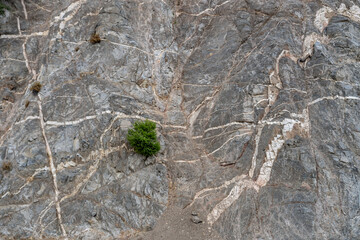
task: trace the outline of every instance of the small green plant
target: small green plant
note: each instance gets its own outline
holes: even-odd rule
[[[4,15],[5,13],[5,9],[10,10],[10,8],[4,4],[2,3],[0,3],[0,15]]]
[[[157,153],[160,149],[160,144],[157,140],[156,131],[155,132],[156,127],[155,123],[149,120],[144,120],[146,121],[138,121],[134,123],[133,129],[128,129],[127,139],[131,146],[134,148],[135,152],[143,155],[147,157],[151,156]]]

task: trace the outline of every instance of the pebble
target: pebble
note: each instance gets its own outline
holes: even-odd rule
[[[196,224],[202,223],[202,220],[197,216],[192,216],[191,219],[192,222]]]

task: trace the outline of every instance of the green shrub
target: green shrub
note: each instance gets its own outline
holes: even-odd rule
[[[160,149],[160,144],[157,140],[156,131],[155,132],[156,127],[155,123],[149,120],[144,120],[146,121],[138,121],[134,123],[133,129],[129,129],[128,132],[127,139],[131,146],[134,148],[135,152],[143,155],[147,157],[151,156],[157,153]]]
[[[4,15],[5,13],[5,9],[10,10],[10,8],[2,3],[0,3],[0,15]]]

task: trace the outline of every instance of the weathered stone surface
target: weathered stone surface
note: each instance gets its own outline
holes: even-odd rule
[[[0,17],[0,165],[11,162],[11,169],[0,169],[0,238],[112,239],[360,239],[360,124],[360,1],[242,0],[193,1],[145,0],[126,1],[120,0],[2,1],[12,9]],[[146,159],[133,153],[126,141],[126,134],[132,123],[140,119],[150,119],[156,122],[161,150],[156,156]],[[43,86],[39,94],[33,94],[29,88],[38,80]],[[101,43],[92,44],[89,40],[93,33],[99,34]],[[203,224],[192,224],[192,217],[201,219]],[[190,216],[195,211],[199,216]]]

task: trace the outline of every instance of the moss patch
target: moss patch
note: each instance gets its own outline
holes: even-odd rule
[[[0,3],[0,15],[4,15],[5,13],[5,9],[8,10],[10,10],[10,8],[4,4],[2,3]]]

